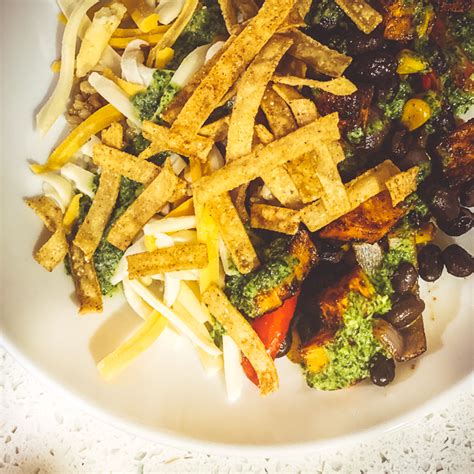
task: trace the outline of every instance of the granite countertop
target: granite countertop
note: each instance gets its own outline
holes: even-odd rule
[[[463,473],[474,472],[473,432],[474,428],[474,386],[469,393],[458,394],[441,409],[395,431],[385,433],[364,442],[316,451],[312,455],[290,459],[224,457],[166,447],[131,435],[114,428],[88,415],[68,401],[63,399],[29,374],[6,352],[0,347],[0,446],[0,471],[11,473],[65,473],[116,472],[144,473],[153,472],[200,472],[317,473],[347,473],[438,472]]]

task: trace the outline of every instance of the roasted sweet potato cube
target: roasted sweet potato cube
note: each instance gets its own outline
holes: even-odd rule
[[[390,40],[402,41],[411,39],[414,37],[415,29],[413,23],[413,18],[414,10],[411,4],[402,0],[382,0],[381,2],[386,12],[385,17],[385,24],[384,37]]]
[[[384,237],[399,220],[402,217],[406,214],[407,210],[403,205],[393,207],[388,191],[384,191],[371,198],[360,205],[355,209],[329,224],[320,233],[321,238],[329,238],[344,241],[350,241],[355,240],[373,243]]]
[[[469,11],[470,8],[472,8],[472,0],[436,0],[436,6],[440,12],[453,12],[460,13]]]
[[[325,367],[329,360],[327,355],[326,346],[328,343],[332,342],[336,333],[336,329],[322,329],[318,334],[309,341],[305,346],[300,348],[299,353],[302,361],[307,369],[314,373],[320,372]]]
[[[474,119],[472,119],[462,125],[442,141],[437,150],[441,158],[444,173],[450,184],[455,185],[461,184],[473,178],[474,174]]]

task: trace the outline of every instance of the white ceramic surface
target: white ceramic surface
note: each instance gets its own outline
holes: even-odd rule
[[[119,297],[108,301],[104,315],[80,317],[76,314],[72,283],[60,267],[48,275],[32,258],[32,251],[37,245],[42,226],[38,218],[22,202],[20,198],[40,192],[40,182],[29,173],[26,159],[44,161],[50,148],[64,131],[62,120],[42,142],[33,130],[33,113],[51,88],[53,77],[48,65],[59,55],[56,40],[58,35],[57,8],[52,0],[1,0],[1,24],[2,84],[1,92],[2,124],[2,251],[1,262],[2,334],[6,347],[31,370],[41,375],[60,390],[85,404],[88,410],[119,426],[170,444],[191,446],[208,450],[233,450],[268,454],[307,449],[360,435],[364,432],[394,427],[427,408],[427,402],[437,399],[451,389],[473,381],[470,377],[473,362],[472,279],[458,280],[446,274],[423,295],[427,305],[425,320],[429,349],[427,353],[415,361],[398,368],[396,383],[381,389],[364,382],[348,390],[330,393],[321,393],[307,388],[298,368],[286,361],[276,361],[282,385],[278,393],[262,400],[252,385],[247,382],[242,399],[231,405],[226,400],[222,377],[206,378],[194,351],[186,341],[167,336],[161,339],[113,383],[104,383],[96,373],[95,362],[117,344],[139,322]],[[463,242],[473,251],[472,235]]]

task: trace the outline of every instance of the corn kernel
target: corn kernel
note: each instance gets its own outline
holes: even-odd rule
[[[431,115],[431,109],[428,103],[421,99],[414,98],[408,100],[405,105],[402,113],[401,122],[406,126],[409,131],[412,131],[418,128],[424,124],[430,119]]]

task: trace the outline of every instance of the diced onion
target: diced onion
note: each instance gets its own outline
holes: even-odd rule
[[[195,216],[184,216],[180,217],[169,217],[161,219],[152,219],[149,223],[144,226],[144,233],[147,235],[157,235],[157,233],[175,232],[183,230],[192,229],[196,228],[196,220]]]
[[[73,195],[73,188],[71,184],[68,180],[61,176],[57,174],[53,173],[45,173],[40,176],[44,182],[43,189],[47,197],[50,197],[56,201],[64,214],[72,199]]]
[[[184,0],[161,0],[156,10],[158,14],[159,18],[159,22],[162,24],[167,25],[174,21],[179,15],[182,9],[184,4]]]
[[[147,42],[137,39],[130,42],[125,49],[121,59],[122,78],[132,83],[142,85],[147,87],[151,84],[155,70],[144,65],[145,57],[141,48],[149,46]]]
[[[92,172],[88,171],[81,167],[72,163],[67,163],[61,170],[61,175],[73,182],[75,186],[80,192],[85,194],[91,198],[93,198],[95,194],[94,189],[94,180],[95,176]]]
[[[189,81],[194,74],[204,65],[206,54],[210,46],[211,45],[205,45],[197,48],[187,55],[179,66],[171,79],[171,83],[181,88],[183,88]]]
[[[241,395],[244,381],[244,375],[241,363],[241,352],[239,348],[229,335],[223,335],[222,339],[223,347],[224,369],[225,380],[228,400],[232,402],[236,401]]]

